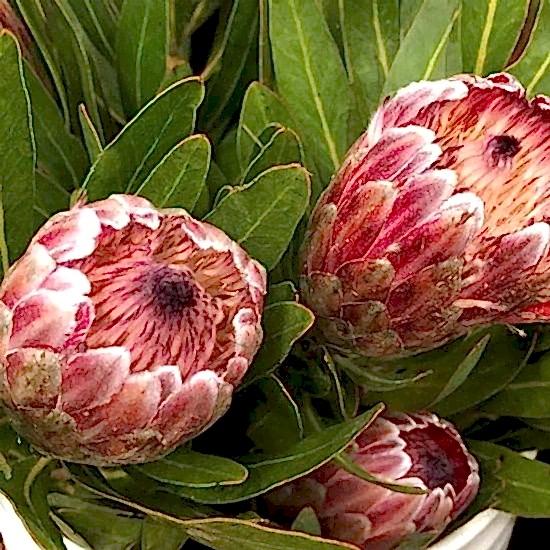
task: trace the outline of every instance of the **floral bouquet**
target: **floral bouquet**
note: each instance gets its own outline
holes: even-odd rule
[[[0,1],[0,252],[3,281],[0,287],[0,486],[40,549],[64,549],[67,540],[90,549],[195,550],[414,550],[432,546],[488,507],[530,518],[550,518],[550,466],[543,461],[550,441],[550,102],[550,9],[547,0],[59,0]],[[526,450],[538,451],[540,461],[523,457]]]

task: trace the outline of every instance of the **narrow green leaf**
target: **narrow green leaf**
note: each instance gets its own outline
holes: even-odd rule
[[[151,478],[164,483],[181,486],[201,488],[239,484],[245,481],[248,475],[246,467],[232,460],[222,457],[195,452],[187,448],[180,448],[169,455],[154,462],[132,467]]]
[[[185,530],[180,526],[164,521],[159,521],[148,516],[143,520],[140,550],[180,550],[188,538]]]
[[[484,405],[483,410],[489,413],[494,414],[532,418],[550,418],[550,354],[545,354],[535,363],[527,366],[519,376],[501,392]]]
[[[464,66],[465,71],[483,75],[502,70],[514,49],[526,17],[529,5],[529,0],[462,0],[462,46]]]
[[[129,114],[133,114],[154,97],[165,75],[169,51],[169,0],[124,0],[122,7],[116,40],[116,54],[119,79],[126,109]]]
[[[45,61],[48,71],[51,76],[60,101],[64,118],[67,123],[69,122],[69,110],[67,92],[62,75],[62,70],[56,58],[57,54],[54,47],[49,38],[48,33],[47,19],[40,0],[14,0],[17,6],[30,30],[35,41]]]
[[[269,285],[268,292],[265,303],[266,306],[280,302],[296,301],[297,297],[297,291],[295,286],[292,281],[284,281],[279,283]]]
[[[260,142],[258,143],[253,152],[253,156],[241,179],[240,185],[248,183],[264,171],[275,166],[297,163],[303,164],[304,160],[302,145],[297,135],[291,130],[281,127],[268,127],[259,137]]]
[[[487,334],[475,344],[466,356],[456,367],[456,369],[441,391],[429,407],[430,408],[444,399],[459,388],[466,380],[473,370],[478,364],[481,358],[484,353],[491,338],[491,334]]]
[[[550,465],[539,461],[526,458],[517,453],[506,448],[486,441],[468,440],[468,446],[481,462],[493,462],[494,476],[502,482],[503,486],[496,496],[495,508],[523,517],[538,518],[550,518]]]
[[[79,115],[80,125],[84,139],[88,156],[91,163],[95,162],[103,150],[100,138],[88,113],[85,105],[81,104],[79,107]]]
[[[309,534],[273,528],[256,522],[226,518],[212,518],[201,520],[193,520],[186,522],[188,535],[193,539],[215,550],[269,550],[357,550],[357,547],[348,543],[317,537]]]
[[[291,531],[298,531],[308,533],[317,536],[321,536],[321,526],[318,518],[312,507],[308,506],[302,508],[291,525]]]
[[[371,0],[366,3],[362,0],[343,0],[344,18],[344,29],[347,71],[353,83],[353,88],[360,98],[361,127],[366,127],[368,120],[368,115],[374,111],[379,104],[381,92],[399,45],[399,0]]]
[[[193,135],[180,142],[170,151],[166,155],[154,169],[135,193],[149,199],[152,203],[161,208],[170,207],[184,208],[192,213],[200,197],[206,186],[206,179],[209,168],[211,151],[209,139],[203,135]]]
[[[453,28],[457,24],[460,13],[460,4],[458,0],[423,0],[423,1],[406,34],[402,39],[384,85],[382,95],[386,95],[411,82],[432,77],[437,64],[449,41]]]
[[[478,363],[461,385],[437,404],[435,410],[443,416],[449,416],[468,408],[476,406],[493,396],[508,386],[524,368],[532,353],[536,340],[530,337],[523,338],[517,337],[509,332],[506,327],[494,327],[491,331],[491,339],[485,349],[481,358]]]
[[[29,65],[25,63],[24,70],[25,80],[29,92],[33,116],[33,125],[35,134],[37,150],[37,161],[40,169],[47,172],[60,186],[69,191],[80,185],[89,165],[88,158],[80,140],[71,134],[56,103]]]
[[[286,101],[310,141],[313,157],[320,173],[322,183],[326,185],[348,147],[348,120],[351,103],[351,96],[346,72],[337,47],[315,0],[270,0],[269,6],[270,22],[270,35],[275,73],[278,90]]]
[[[309,203],[310,189],[308,172],[298,164],[274,167],[265,171],[249,184],[241,187],[235,187],[205,219],[225,231],[234,240],[245,247],[250,254],[265,264],[270,271],[275,267],[289,245],[297,225],[304,214]]]
[[[258,460],[242,461],[248,467],[249,477],[245,482],[239,485],[221,488],[197,489],[192,490],[185,488],[178,489],[178,494],[201,503],[214,504],[237,502],[255,497],[287,482],[307,474],[327,462],[344,449],[382,410],[383,406],[379,405],[358,417],[330,427],[324,430],[309,436],[295,444],[285,451],[271,456],[265,456]]]
[[[535,23],[530,40],[521,58],[513,65],[509,68],[510,72],[520,80],[525,87],[528,95],[543,94],[550,95],[550,36],[547,29],[550,28],[550,4],[549,0],[541,0]]]
[[[83,186],[87,189],[90,199],[94,200],[105,197],[112,193],[133,191],[147,178],[151,171],[178,142],[192,133],[196,116],[196,111],[203,97],[203,86],[197,79],[189,79],[175,84],[156,97],[141,110],[123,129],[114,140],[102,152],[88,174]]]
[[[132,513],[89,502],[59,493],[51,493],[48,497],[48,504],[56,509],[56,514],[66,522],[80,535],[84,538],[91,548],[112,549],[120,549],[133,548],[141,541],[143,520]]]
[[[314,314],[303,305],[293,301],[285,301],[267,305],[264,311],[263,323],[265,334],[264,340],[261,348],[246,379],[246,384],[251,383],[259,378],[267,376],[273,372],[277,367],[288,355],[294,343],[306,333],[313,325],[315,318]]]
[[[226,11],[222,10],[218,32],[219,39],[207,64],[201,76],[204,80],[208,80],[207,93],[201,113],[201,126],[211,134],[226,126],[237,109],[244,86],[248,83],[244,74],[252,57],[254,70],[257,64],[255,56],[252,51],[257,42],[259,14],[258,9],[258,0],[234,0],[225,4]]]
[[[25,249],[36,228],[37,222],[37,215],[33,209],[35,198],[35,181],[34,171],[36,159],[30,100],[25,81],[20,49],[12,35],[3,31],[0,35],[0,252],[2,259],[2,268],[5,273],[10,262],[14,261]]]
[[[52,468],[47,459],[33,453],[28,445],[21,441],[20,437],[10,428],[4,416],[3,423],[0,427],[0,459],[2,463],[0,475],[0,490],[7,495],[27,529],[40,547],[46,550],[57,550],[64,548],[59,531],[51,521],[49,517],[49,508],[46,502],[46,493],[50,490],[49,477]]]

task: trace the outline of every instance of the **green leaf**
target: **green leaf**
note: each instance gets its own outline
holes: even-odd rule
[[[437,404],[436,411],[443,416],[449,416],[470,407],[474,407],[493,396],[510,384],[523,369],[533,350],[536,340],[530,337],[524,338],[518,338],[511,334],[506,327],[492,327],[491,332],[491,338],[480,360],[461,385]]]
[[[293,281],[284,281],[279,283],[269,285],[265,303],[266,307],[272,304],[275,304],[279,302],[285,302],[296,301],[297,297],[297,291]]]
[[[57,53],[48,35],[49,28],[43,7],[40,0],[14,0],[17,6],[30,30],[35,41],[44,59],[45,63],[53,82],[61,104],[64,119],[69,124],[69,110],[67,92],[62,75],[62,68],[57,59]],[[51,18],[49,20],[51,24]]]
[[[0,427],[0,490],[8,496],[16,511],[35,541],[45,550],[57,550],[64,548],[59,531],[51,521],[49,517],[50,510],[46,502],[46,495],[50,487],[50,473],[53,465],[47,464],[50,460],[33,453],[28,445],[21,441],[20,437],[8,425],[5,416]]]
[[[291,130],[281,127],[269,127],[260,135],[260,141],[253,152],[253,156],[240,181],[241,185],[249,182],[266,170],[275,166],[296,163],[303,164],[304,160],[302,150],[302,146],[297,135]]]
[[[258,21],[258,0],[234,0],[225,4],[226,10],[221,10],[219,27],[217,32],[219,39],[207,64],[201,76],[204,80],[208,80],[207,93],[201,113],[201,125],[209,134],[218,133],[226,127],[240,102],[239,96],[244,92],[243,86],[247,84],[245,73],[248,63],[251,57],[256,68],[256,59],[252,52],[257,43]]]
[[[258,379],[270,375],[288,355],[294,343],[299,339],[312,327],[315,320],[314,314],[306,307],[294,301],[285,301],[267,305],[264,311],[263,322],[265,337],[261,348],[254,361],[252,369],[248,373],[245,384],[249,384]]]
[[[298,531],[308,533],[317,536],[321,536],[321,526],[318,518],[312,507],[308,506],[302,508],[291,525],[291,531]]]
[[[326,185],[349,145],[348,132],[348,120],[351,103],[351,95],[345,69],[336,45],[315,0],[269,0],[270,35],[277,88],[291,109],[311,147],[314,160],[319,170],[322,183]]]
[[[104,198],[112,193],[131,192],[146,180],[152,170],[177,143],[193,132],[196,115],[196,111],[203,97],[203,86],[197,79],[189,79],[174,84],[147,104],[123,129],[111,143],[104,149],[91,169],[83,185],[87,190],[90,200]]]
[[[206,179],[209,168],[211,151],[209,139],[203,135],[193,135],[179,143],[162,159],[135,193],[147,198],[159,208],[174,207],[183,208],[192,213],[202,193],[206,188]]]
[[[143,520],[140,550],[180,550],[188,538],[184,529],[180,526],[164,521],[158,521],[148,516]]]
[[[247,468],[232,460],[222,457],[198,453],[184,447],[179,449],[165,457],[153,462],[133,467],[140,472],[151,478],[161,482],[180,486],[195,487],[199,488],[240,484],[246,480],[248,473]]]
[[[352,87],[360,99],[359,103],[362,122],[361,126],[366,127],[368,120],[368,115],[374,111],[380,102],[380,97],[385,80],[388,76],[392,62],[399,46],[399,0],[371,0],[366,3],[362,0],[343,0],[344,18],[345,56],[348,73],[353,81]]]
[[[530,0],[462,0],[462,46],[464,66],[465,71],[483,75],[502,70],[513,51],[527,15]]]
[[[309,473],[327,462],[342,451],[382,410],[383,406],[379,405],[356,418],[332,426],[305,438],[284,451],[258,459],[242,460],[249,470],[249,478],[242,484],[235,486],[192,490],[183,487],[176,492],[182,496],[202,503],[213,504],[225,504],[253,498],[285,483]]]
[[[335,462],[337,463],[349,472],[366,481],[375,485],[386,488],[392,491],[407,494],[419,495],[428,493],[428,491],[420,488],[403,485],[386,481],[371,474],[358,465],[345,453],[342,453],[335,458]]]
[[[550,418],[550,354],[545,354],[536,362],[527,366],[511,384],[484,405],[483,411],[493,414],[533,418]]]
[[[116,40],[116,53],[118,74],[125,106],[128,113],[133,114],[144,105],[153,98],[160,86],[165,74],[169,50],[169,0],[124,0],[122,7]]]
[[[299,408],[285,386],[277,376],[273,375],[268,378],[263,378],[244,391],[241,398],[247,402],[251,408],[247,417],[248,424],[246,432],[247,437],[253,442],[255,452],[260,453],[273,454],[298,442],[303,438],[304,432],[303,422]]]
[[[91,163],[95,162],[103,150],[100,138],[96,130],[84,104],[79,105],[79,116],[80,124],[88,156]]]
[[[306,170],[298,164],[269,168],[247,185],[233,188],[221,201],[205,219],[225,231],[231,238],[243,246],[252,256],[266,265],[269,271],[275,267],[289,245],[297,225],[308,207],[310,194],[309,176]]]
[[[509,71],[523,83],[529,96],[537,94],[546,94],[550,95],[550,36],[547,29],[550,28],[550,4],[549,0],[541,0],[531,38],[519,60],[509,68]]]
[[[33,125],[36,141],[38,167],[56,181],[58,185],[68,192],[79,186],[87,170],[89,163],[86,153],[80,140],[71,134],[56,103],[29,65],[25,64],[24,69],[25,81],[29,92],[33,118]]]
[[[440,58],[449,42],[454,27],[458,21],[460,13],[460,4],[458,0],[423,0],[406,34],[402,39],[384,85],[382,94],[386,95],[411,82],[432,77]]]
[[[48,502],[50,506],[56,509],[56,514],[61,517],[63,521],[68,523],[74,530],[84,538],[91,548],[121,550],[134,547],[141,541],[143,520],[133,513],[115,509],[101,505],[84,501],[80,499],[58,493],[51,493],[48,497]]]
[[[30,100],[24,77],[20,50],[11,34],[1,33],[0,38],[0,249],[3,272],[24,251],[37,226],[37,215],[33,208],[35,197],[34,169],[35,165],[35,146],[32,126]]]
[[[550,518],[550,465],[523,457],[519,454],[504,447],[485,441],[468,440],[468,445],[471,450],[481,462],[488,462],[493,464],[494,476],[502,482],[502,487],[496,496],[495,508],[523,517],[538,518]]]
[[[227,518],[211,518],[202,520],[192,520],[185,522],[188,535],[193,539],[207,546],[216,550],[270,550],[357,550],[357,547],[348,543],[317,537],[309,534],[273,528],[256,522]]]
[[[521,368],[526,351],[519,349],[518,344],[504,327],[494,327],[474,332],[469,336],[430,352],[399,360],[383,362],[375,361],[354,365],[342,360],[335,354],[335,359],[355,378],[367,387],[371,384],[368,379],[369,375],[385,377],[386,388],[379,387],[374,391],[369,392],[368,397],[372,403],[382,400],[391,408],[410,411],[426,409],[443,394],[451,393],[438,403],[437,410],[446,414],[450,414],[477,404],[498,392],[516,376]],[[490,343],[484,343],[487,334],[491,335]],[[468,378],[463,376],[472,368]],[[392,388],[392,379],[396,380]]]

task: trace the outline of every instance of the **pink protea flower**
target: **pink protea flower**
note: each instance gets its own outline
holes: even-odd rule
[[[80,206],[52,217],[36,234],[27,251],[9,270],[0,289],[1,347],[1,398],[16,429],[38,448],[60,458],[94,464],[137,463],[157,458],[202,432],[228,409],[234,388],[241,382],[262,339],[261,316],[266,285],[265,270],[221,231],[207,223],[197,221],[183,210],[156,210],[147,200],[138,197],[115,195],[106,200]]]
[[[311,506],[318,516],[324,536],[354,543],[367,550],[390,550],[402,543],[422,535],[422,540],[436,537],[471,504],[478,491],[480,481],[477,462],[467,450],[459,434],[453,426],[430,413],[407,414],[384,412],[357,437],[348,453],[349,457],[364,470],[382,480],[425,490],[426,494],[408,494],[394,491],[366,481],[333,463],[328,463],[308,475],[281,487],[267,496],[268,506],[275,517],[293,519],[303,507]]]
[[[368,356],[396,357],[434,348],[465,333],[469,328],[489,324],[531,323],[550,320],[550,261],[548,257],[550,202],[550,180],[548,161],[550,146],[550,99],[540,95],[528,101],[521,85],[510,75],[500,73],[484,79],[465,75],[446,80],[414,83],[402,89],[380,107],[362,138],[353,146],[338,173],[316,206],[304,248],[302,286],[303,298],[320,316],[319,326],[332,345]]]

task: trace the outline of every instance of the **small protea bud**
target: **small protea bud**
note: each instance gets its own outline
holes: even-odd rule
[[[145,462],[162,456],[179,444],[201,433],[228,409],[234,389],[243,378],[262,340],[261,317],[266,286],[265,270],[224,233],[209,224],[196,220],[183,210],[156,210],[147,200],[132,196],[117,195],[55,215],[38,231],[24,255],[9,270],[0,289],[1,346],[1,399],[15,428],[40,450],[64,459],[99,465]]]
[[[463,443],[459,434],[453,426],[430,413],[406,414],[385,412],[359,435],[348,452],[348,457],[365,471],[381,480],[424,490],[424,495],[398,492],[364,480],[331,461],[308,475],[281,487],[268,495],[267,504],[274,517],[291,521],[306,506],[312,507],[318,517],[324,536],[353,543],[366,550],[389,550],[409,541],[425,541],[435,538],[472,503],[479,488],[478,464]]]
[[[550,269],[549,248],[550,180],[548,173],[548,139],[550,135],[550,99],[540,95],[528,101],[522,87],[511,75],[499,74],[484,78],[463,75],[442,81],[413,83],[399,91],[379,108],[365,134],[358,140],[314,210],[304,248],[301,287],[304,299],[320,318],[319,326],[328,341],[338,348],[371,357],[397,357],[431,349],[464,334],[471,326],[530,323],[550,320]]]

